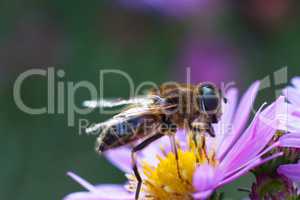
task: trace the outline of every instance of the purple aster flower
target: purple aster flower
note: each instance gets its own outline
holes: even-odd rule
[[[200,138],[199,145],[195,145],[189,135],[183,130],[178,131],[176,135],[178,145],[179,167],[179,172],[176,163],[175,156],[170,149],[169,140],[165,137],[153,143],[138,154],[139,167],[141,169],[143,180],[142,192],[141,199],[170,199],[174,200],[191,199],[206,199],[217,189],[247,173],[252,169],[268,161],[276,158],[282,155],[282,152],[266,155],[277,146],[282,145],[285,140],[268,145],[276,133],[280,125],[280,113],[285,104],[284,97],[280,97],[273,103],[264,109],[262,108],[257,111],[250,125],[246,127],[249,116],[251,112],[254,99],[259,89],[259,82],[255,82],[243,96],[238,105],[238,91],[234,88],[229,89],[225,94],[228,99],[228,103],[224,105],[224,113],[219,123],[214,126],[217,137],[201,136]],[[123,185],[104,185],[94,186],[72,173],[67,174],[89,191],[85,192],[79,192],[71,194],[65,197],[64,200],[133,200],[137,182],[131,170],[131,152],[129,147],[121,147],[105,153],[106,158],[125,173],[129,181]]]

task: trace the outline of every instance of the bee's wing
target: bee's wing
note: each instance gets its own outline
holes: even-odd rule
[[[174,107],[177,105],[159,105],[153,104],[149,106],[137,106],[129,108],[114,116],[113,118],[117,118],[122,117],[124,118],[133,117],[145,115],[155,115],[164,114],[164,111],[165,109]]]
[[[101,107],[104,108],[109,108],[126,105],[133,104],[146,106],[147,105],[154,104],[156,101],[161,100],[163,100],[159,97],[150,95],[152,96],[144,96],[132,98],[127,100],[123,99],[119,99],[105,100],[106,99],[100,100],[92,100],[84,101],[83,104],[84,107],[93,108]]]
[[[154,105],[146,106],[138,106],[129,108],[116,115],[110,119],[104,122],[96,124],[86,129],[86,133],[89,133],[97,131],[103,129],[107,127],[110,127],[116,124],[126,121],[131,118],[136,117],[148,115],[159,115],[164,114],[163,110],[167,108],[170,108],[176,106],[174,105],[170,105],[166,106],[158,105],[152,104]]]
[[[123,122],[126,119],[124,118],[118,117],[120,118],[112,118],[106,121],[101,123],[95,124],[85,129],[86,133],[92,133],[97,131],[102,130],[107,127],[110,127],[116,124]]]

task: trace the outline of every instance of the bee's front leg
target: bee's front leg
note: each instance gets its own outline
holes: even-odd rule
[[[148,138],[133,148],[131,152],[132,162],[132,167],[133,171],[138,183],[137,182],[137,186],[135,196],[135,200],[137,200],[139,199],[139,195],[141,190],[142,183],[142,179],[138,169],[136,157],[136,153],[139,151],[140,151],[146,147],[151,143],[160,138],[163,136],[164,136],[164,134],[158,133]]]
[[[211,137],[215,137],[216,136],[215,133],[214,129],[211,123],[210,124],[209,122],[207,131]]]

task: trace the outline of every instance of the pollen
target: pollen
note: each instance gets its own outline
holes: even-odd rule
[[[142,168],[144,176],[142,190],[143,196],[139,199],[146,200],[192,200],[193,198],[192,194],[196,191],[195,190],[192,184],[193,182],[193,176],[196,169],[199,165],[206,164],[210,164],[214,166],[218,164],[218,163],[213,152],[209,153],[207,152],[205,142],[205,136],[201,136],[198,141],[200,142],[196,145],[194,141],[188,135],[187,139],[189,148],[187,150],[183,150],[177,141],[178,156],[178,160],[173,152],[166,153],[163,151],[163,156],[156,155],[159,162],[155,167],[150,163],[143,161],[142,164]],[[136,178],[132,175],[128,175],[129,183],[127,188],[133,192],[135,192]]]

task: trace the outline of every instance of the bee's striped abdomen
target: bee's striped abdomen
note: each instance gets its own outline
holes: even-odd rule
[[[97,139],[96,150],[100,152],[127,144],[140,138],[142,138],[148,134],[152,134],[151,133],[155,127],[155,122],[157,122],[156,116],[152,115],[147,115],[145,116],[139,116],[128,119],[124,119],[119,122],[112,125],[104,128]]]

